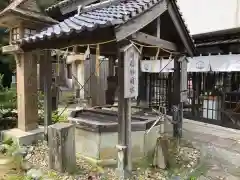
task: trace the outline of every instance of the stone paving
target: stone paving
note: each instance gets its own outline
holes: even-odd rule
[[[198,179],[203,180],[239,180],[240,178],[240,131],[230,129],[208,124],[185,120],[183,124],[183,138],[192,142],[198,147],[200,148],[203,155],[199,166],[194,174],[201,175]],[[172,133],[171,125],[167,122],[166,128],[168,133]]]
[[[200,179],[200,180],[209,179],[218,179],[235,180],[240,179],[240,165],[239,156],[240,154],[238,152],[229,150],[230,149],[223,148],[215,144],[198,141],[194,140],[196,146],[197,145],[201,146],[202,152],[205,153],[201,160],[199,169],[197,171],[203,174]]]

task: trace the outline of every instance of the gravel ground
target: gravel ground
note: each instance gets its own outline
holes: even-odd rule
[[[56,172],[50,171],[48,168],[48,149],[45,143],[39,143],[39,144],[30,148],[31,150],[26,157],[33,166],[27,171],[37,170],[33,173],[42,173],[42,176],[44,176],[44,179],[61,180],[85,180],[89,179],[96,180],[113,180],[118,179],[115,172],[115,168],[102,168],[90,163],[82,158],[78,157],[77,160],[77,169],[74,175],[66,174],[60,174]],[[151,168],[145,162],[144,166],[140,163],[137,169],[133,171],[133,175],[131,179],[135,180],[163,180],[167,179],[172,172]],[[177,162],[183,161],[189,163],[185,163],[184,168],[189,170],[195,166],[201,153],[197,150],[192,148],[186,147],[180,148],[180,153],[176,158]]]
[[[91,176],[98,180],[99,179],[103,180],[106,179],[110,179],[112,180],[117,179],[116,172],[115,174],[115,169],[111,168],[106,168],[102,169],[101,167],[97,167],[96,165],[92,164],[84,159],[79,157],[77,159],[77,169],[74,175],[65,174],[61,174],[48,170],[48,150],[47,146],[43,143],[41,143],[34,147],[34,151],[32,151],[29,161],[32,164],[36,167],[41,167],[41,169],[44,169],[45,175],[49,177],[47,178],[66,180],[87,180]],[[138,170],[134,172],[133,180],[134,179],[138,179],[142,178],[147,180],[148,179],[164,180],[166,178],[165,177],[162,172],[154,172],[149,169],[145,169],[144,172],[140,167]]]

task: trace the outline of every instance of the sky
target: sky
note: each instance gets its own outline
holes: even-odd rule
[[[219,30],[231,28],[235,27],[240,26],[240,11],[238,14],[238,23],[236,23],[236,13],[237,1],[239,1],[239,12],[240,10],[240,0],[177,0],[179,7],[180,5],[180,10],[182,13],[188,28],[189,28],[191,34],[195,34],[202,33]]]

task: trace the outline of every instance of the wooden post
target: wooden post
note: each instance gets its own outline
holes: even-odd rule
[[[191,81],[192,87],[192,94],[193,92],[192,96],[191,103],[191,107],[193,118],[196,114],[196,102],[197,98],[196,93],[197,86],[196,81],[196,72],[192,73],[192,83]]]
[[[115,60],[118,59],[114,56],[110,56],[108,59],[108,69],[107,84],[107,88],[105,92],[105,104],[108,104],[113,105],[115,101],[115,97],[117,86],[117,79],[115,78],[115,74],[114,70]]]
[[[118,105],[118,120],[119,124],[118,129],[118,143],[117,147],[118,151],[118,171],[120,178],[120,179],[124,179],[126,174],[125,175],[126,165],[126,155],[124,152],[126,148],[125,135],[126,123],[125,118],[124,114],[125,116],[124,106],[127,105],[123,103],[125,102],[124,95],[124,54],[121,52],[119,52],[118,63],[118,80],[119,86]]]
[[[176,123],[173,127],[173,133],[174,137],[177,137],[178,139],[182,137],[182,130],[183,110],[183,103],[187,101],[187,91],[188,93],[187,86],[187,61],[185,56],[178,56],[174,58],[174,96],[173,115],[173,119]]]
[[[41,93],[44,93],[44,75],[45,71],[44,67],[45,69],[44,64],[44,58],[45,58],[44,54],[40,54],[39,57],[39,62],[38,66],[39,70],[38,72],[39,72],[38,76],[39,82],[39,89]]]
[[[75,94],[75,98],[79,99],[78,98],[80,97],[80,88],[78,80],[78,65],[76,60],[72,62],[72,79],[73,83],[72,81],[73,89]],[[78,54],[77,46],[76,45],[73,49],[73,52],[76,54]]]
[[[132,169],[132,144],[131,139],[132,141],[131,132],[131,98],[128,98],[124,99],[125,112],[124,116],[125,114],[125,123],[126,121],[125,126],[126,124],[125,129],[125,135],[126,143],[125,141],[126,146],[126,150],[125,154],[126,160],[126,168],[129,173],[131,173]]]
[[[48,129],[47,129],[50,124],[51,126],[52,120],[52,87],[51,89],[52,83],[52,64],[51,59],[50,52],[46,51],[43,59],[41,60],[43,61],[41,65],[42,65],[45,67],[44,80],[44,130],[45,140],[49,141],[48,140]]]
[[[77,65],[75,61],[73,62],[72,62],[71,66],[72,64],[72,86],[74,93],[77,93],[78,86],[77,77]],[[76,95],[77,97],[77,94]]]
[[[118,116],[119,125],[118,136],[118,143],[117,147],[118,151],[118,171],[120,179],[124,179],[128,177],[131,173],[132,169],[132,161],[131,150],[132,146],[131,141],[131,98],[137,97],[138,93],[138,70],[139,52],[135,46],[133,44],[126,46],[120,50],[118,60],[118,71],[119,93]]]
[[[73,124],[65,123],[56,123],[56,124],[49,126],[48,129],[49,135],[48,133],[49,145],[49,168],[50,168],[62,173],[66,172],[71,173],[75,171],[76,165],[76,160],[75,139],[75,127]]]
[[[110,56],[108,59],[108,65],[109,71],[108,76],[114,76],[114,70],[115,60],[114,56]]]
[[[151,91],[150,93],[150,88],[151,84],[150,86],[151,81],[150,77],[150,73],[148,73],[146,74],[147,78],[146,83],[147,81],[146,94],[146,101],[144,106],[149,107],[150,103],[150,95]]]
[[[178,122],[173,125],[173,136],[178,138],[179,136],[179,131],[178,133],[179,127],[179,121],[180,113],[179,115],[180,101],[180,67],[179,58],[178,56],[174,58],[174,69],[173,86],[173,97],[174,95],[173,102],[173,121]]]
[[[153,165],[159,167],[157,168],[165,169],[169,163],[168,143],[168,139],[165,135],[165,126],[164,128],[165,121],[164,123],[165,119],[163,117],[160,122],[160,130],[159,134],[160,136],[157,141],[155,149],[154,157],[153,161]],[[157,25],[156,29],[157,29],[156,33],[156,37],[160,39],[161,37],[161,20],[159,16],[157,19]],[[154,58],[158,59],[158,55],[160,54],[156,54],[156,57]],[[164,112],[160,112],[165,114],[167,114],[166,113],[165,109]]]
[[[17,96],[18,118],[18,128],[24,131],[30,131],[36,129],[38,125],[38,115],[37,94],[37,59],[33,58],[33,54],[30,52],[25,52],[20,54],[16,54],[15,57],[17,64]]]
[[[98,82],[97,77],[95,71],[96,73],[96,56],[94,55],[90,55],[90,73],[91,71],[90,76],[90,90],[91,102],[91,106],[97,106],[98,104],[98,99],[97,88],[95,87],[99,87],[97,85]]]

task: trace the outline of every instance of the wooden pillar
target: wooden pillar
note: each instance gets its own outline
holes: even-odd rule
[[[126,114],[131,113],[131,105],[130,105],[131,101],[130,99],[125,99],[124,96],[124,53],[120,52],[119,54],[118,63],[118,78],[119,86],[118,105],[118,120],[119,124],[118,131],[118,143],[117,147],[118,151],[118,171],[120,178],[125,179],[125,177],[129,175],[129,171],[131,170],[126,168],[131,166],[132,165],[128,166],[129,162],[128,159],[130,159],[126,156],[128,156],[129,149],[127,152],[127,139],[126,134],[130,135],[127,133],[129,125],[128,124],[131,120],[131,116],[130,114],[130,120],[128,118],[129,116]],[[130,107],[130,111],[129,112],[129,107]]]
[[[178,56],[174,58],[174,92],[173,113],[173,120],[176,122],[173,127],[173,133],[174,137],[178,138],[178,139],[182,137],[182,130],[183,110],[183,103],[187,101],[188,99],[187,95],[188,91],[187,86],[187,61],[185,56]]]
[[[94,55],[90,55],[90,73],[91,71],[90,76],[90,90],[91,102],[91,106],[97,106],[98,104],[98,92],[97,94],[98,88],[97,89],[98,85],[97,77],[95,71],[96,73],[96,56]]]
[[[43,94],[44,90],[44,75],[45,71],[44,67],[45,69],[44,64],[44,58],[45,58],[44,54],[40,54],[39,56],[38,71],[39,72],[38,74],[39,86],[38,88]]]
[[[85,75],[84,68],[85,64],[84,66],[84,60],[80,60],[78,64],[77,65],[78,68],[77,69],[78,74],[77,72],[78,84],[79,94],[79,98],[82,100],[83,100],[85,95],[85,90],[86,88],[84,84],[85,84],[84,80],[85,78],[84,73]]]
[[[73,90],[75,94],[75,98],[77,98],[77,100],[80,96],[80,86],[78,80],[78,65],[76,61],[75,61],[73,62],[72,63],[72,84]]]
[[[75,95],[76,98],[80,98],[80,86],[78,80],[78,60],[83,60],[81,59],[75,60],[77,59],[75,59],[72,63],[72,82],[73,88]],[[73,49],[73,52],[76,54],[78,54],[77,46],[76,45]]]
[[[48,134],[47,129],[50,124],[51,126],[52,118],[52,65],[51,56],[49,51],[46,51],[44,55],[43,61],[42,64],[45,70],[44,76],[44,130],[45,140],[47,140],[48,136]]]
[[[75,61],[73,62],[72,62],[71,66],[72,64],[72,86],[73,90],[76,90],[78,84],[77,83],[77,65]]]
[[[168,102],[167,111],[170,112],[172,107],[172,99],[173,101],[172,94],[172,73],[170,73],[168,74],[167,87],[168,91],[167,94]]]
[[[139,51],[137,51],[135,46],[133,45],[126,46],[121,49],[119,53],[118,62],[118,75],[119,89],[118,120],[119,124],[118,131],[118,143],[117,147],[118,151],[118,172],[120,176],[120,179],[124,179],[128,177],[131,173],[132,169],[132,147],[131,138],[132,140],[131,131],[131,98],[137,97],[138,93],[138,71]]]
[[[198,95],[197,101],[198,107],[201,107],[201,96],[202,92],[201,90],[206,88],[201,87],[205,84],[203,84],[204,81],[202,80],[204,80],[202,76],[203,73],[199,73],[198,71],[197,76],[197,81],[196,79],[197,83],[196,81],[197,85],[197,97]],[[198,108],[197,112],[197,116],[200,116],[201,110],[200,112],[201,108]]]
[[[197,89],[196,76],[196,72],[193,72],[192,75],[192,91],[193,95],[192,93],[191,106],[193,118],[196,114],[196,101],[198,97],[198,95],[196,95]]]
[[[17,93],[18,121],[18,128],[24,131],[28,131],[36,129],[38,124],[38,107],[37,100],[38,102],[37,91],[37,59],[33,58],[33,54],[30,52],[25,52],[20,54],[16,54],[15,56],[17,63]]]
[[[110,76],[114,76],[114,71],[115,59],[117,59],[113,57],[115,56],[110,56],[108,60],[108,67],[109,71],[108,75]]]
[[[178,137],[179,135],[179,128],[180,106],[180,68],[179,57],[175,57],[174,60],[174,68],[173,85],[173,97],[174,95],[173,102],[173,121],[178,122],[173,125],[173,135],[174,137]]]

